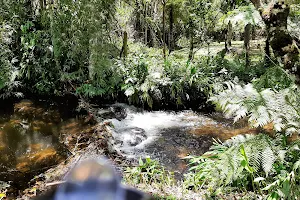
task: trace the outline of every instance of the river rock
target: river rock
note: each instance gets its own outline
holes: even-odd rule
[[[117,143],[121,143],[123,145],[127,146],[132,147],[136,146],[141,143],[147,139],[147,136],[144,129],[137,127],[129,127],[131,128],[126,128],[118,130],[118,132],[122,135],[117,141]]]
[[[126,118],[127,115],[126,108],[118,104],[113,104],[115,105],[111,105],[109,108],[103,109],[98,110],[97,115],[103,119],[116,119],[120,121]]]

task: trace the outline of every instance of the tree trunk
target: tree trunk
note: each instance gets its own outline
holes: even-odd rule
[[[166,59],[166,40],[165,25],[165,16],[166,2],[167,1],[163,0],[163,58]]]
[[[267,27],[269,27],[270,44],[276,57],[280,57],[283,64],[285,68],[290,70],[291,72],[296,74],[299,79],[300,75],[299,70],[294,71],[293,69],[297,61],[299,61],[299,47],[294,39],[289,33],[287,29],[287,19],[289,15],[290,9],[289,5],[282,1],[272,1],[268,0],[268,3],[264,4],[259,0],[250,0],[254,5],[260,12],[262,18]]]
[[[148,30],[147,15],[147,10],[148,6],[146,1],[145,3],[144,6],[144,42],[147,46],[148,44]]]
[[[231,21],[229,21],[227,28],[227,39],[226,37],[227,41],[227,44],[230,48],[231,46],[231,44],[233,32],[232,28],[233,29]]]
[[[193,21],[190,17],[189,21],[188,34],[188,35],[190,42],[190,44],[189,49],[190,47],[189,54],[189,61],[192,61],[194,56],[194,26]]]
[[[139,4],[138,0],[136,0],[136,6],[135,4],[136,9],[135,14],[135,24],[134,24],[136,33],[135,37],[136,36],[139,40],[141,36],[141,21],[140,6],[140,2]]]
[[[190,34],[190,44],[189,57],[189,61],[192,61],[193,60],[194,52],[194,41],[193,36],[194,35]]]
[[[170,6],[169,20],[171,21],[169,21],[170,25],[169,23],[170,28],[169,37],[169,50],[170,54],[174,49],[175,47],[174,36],[173,32],[174,26],[174,7],[172,3]]]
[[[128,53],[128,35],[126,31],[124,31],[123,40],[123,44],[120,54],[120,59],[123,55],[124,58],[127,57]]]
[[[255,40],[256,38],[256,32],[255,25],[252,25],[252,34],[251,32],[252,36],[252,40]]]
[[[246,63],[246,67],[249,67],[250,63],[249,54],[250,46],[251,30],[251,24],[247,24],[245,27],[244,32],[244,45],[245,51]]]
[[[271,57],[270,52],[270,26],[268,25],[266,25],[266,32],[267,36],[265,44],[265,64],[267,68],[270,64],[271,59],[270,55]]]

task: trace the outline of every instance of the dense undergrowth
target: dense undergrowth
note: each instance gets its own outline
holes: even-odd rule
[[[0,10],[0,98],[4,99],[36,96],[61,97],[72,95],[82,99],[112,102],[122,101],[152,109],[189,109],[212,111],[221,111],[235,122],[246,118],[251,126],[260,128],[270,123],[274,128],[275,136],[269,137],[264,133],[254,136],[237,137],[223,143],[217,142],[212,146],[210,151],[201,156],[189,156],[191,168],[184,181],[178,184],[174,181],[171,174],[166,171],[156,162],[148,159],[144,162],[140,160],[139,166],[127,170],[125,180],[133,185],[143,185],[146,191],[148,185],[153,185],[156,194],[168,189],[165,194],[171,198],[193,199],[198,194],[202,196],[220,198],[225,194],[248,193],[270,199],[295,199],[300,197],[299,156],[299,141],[289,142],[290,136],[298,136],[300,131],[300,93],[294,77],[278,62],[275,54],[266,55],[264,51],[257,55],[251,52],[250,58],[246,59],[245,49],[238,53],[223,50],[215,54],[200,55],[193,52],[196,45],[201,47],[210,45],[214,38],[208,35],[217,35],[220,39],[225,39],[220,26],[229,26],[228,20],[234,20],[241,11],[248,16],[242,23],[258,20],[248,13],[256,9],[243,1],[237,1],[235,6],[225,2],[187,1],[178,1],[153,8],[150,1],[138,1],[128,5],[121,1],[112,0],[76,1],[64,0],[36,8],[33,1],[24,0],[18,1],[2,0]],[[288,27],[294,27],[292,33],[297,36],[297,27],[299,16],[299,6],[293,5]],[[169,12],[170,31],[165,33],[165,16],[160,20],[161,15],[165,15],[165,6]],[[169,39],[168,52],[166,52],[166,34]],[[172,23],[171,12],[177,11]],[[172,197],[177,189],[181,192]],[[153,18],[146,15],[152,11]],[[128,31],[131,37],[125,38]],[[243,35],[240,29],[237,34]],[[157,7],[160,11],[153,12]],[[139,9],[134,10],[135,4]]]
[[[30,7],[26,0],[18,2],[3,2],[3,14],[1,18],[1,56],[0,60],[1,66],[1,78],[0,83],[1,97],[6,98],[13,96],[18,97],[34,95],[63,96],[67,94],[73,94],[79,97],[102,99],[112,101],[120,100],[150,108],[175,107],[196,109],[209,106],[207,100],[212,91],[221,86],[224,81],[230,80],[237,76],[248,81],[257,76],[262,68],[256,67],[246,68],[243,55],[234,58],[224,59],[225,52],[221,52],[218,56],[194,56],[193,60],[189,59],[188,51],[179,52],[174,51],[165,59],[158,48],[150,48],[146,45],[128,40],[128,55],[124,57],[118,57],[122,41],[116,36],[120,33],[113,31],[113,26],[122,26],[112,18],[116,8],[115,1],[106,1],[91,9],[88,2],[84,1],[80,4],[73,4],[68,1],[63,1],[57,5],[53,5],[37,14]],[[15,12],[20,13],[14,17]],[[101,15],[97,12],[101,10]]]

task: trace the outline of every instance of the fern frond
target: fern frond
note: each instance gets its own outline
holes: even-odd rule
[[[264,172],[267,177],[273,168],[273,164],[278,160],[281,148],[274,143],[270,137],[263,134],[255,135],[236,136],[222,144],[214,144],[210,151],[199,157],[192,157],[193,165],[198,164],[192,168],[192,172],[189,174],[195,178],[198,186],[200,182],[209,181],[209,187],[217,188],[223,186],[231,185],[238,180],[245,180],[247,176],[241,163],[244,158],[241,154],[240,150],[243,145],[243,147],[250,167],[254,169],[254,173],[259,173]],[[196,176],[192,175],[196,173]]]
[[[266,89],[259,91],[254,88],[252,84],[248,84],[244,86],[233,84],[228,84],[228,88],[222,92],[211,97],[210,100],[214,103],[224,112],[227,117],[233,117],[235,122],[245,117],[247,117],[251,125],[255,127],[262,127],[267,124],[272,122],[276,131],[280,132],[284,132],[288,135],[296,132],[300,134],[300,95],[296,87],[291,87],[278,91],[274,91],[270,89]]]

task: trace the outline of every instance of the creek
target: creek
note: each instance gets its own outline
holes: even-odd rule
[[[223,141],[235,135],[258,132],[246,126],[235,126],[231,124],[231,120],[227,120],[221,117],[221,114],[204,114],[194,112],[190,110],[177,112],[169,111],[147,111],[123,104],[119,104],[108,105],[98,109],[98,114],[105,117],[107,122],[111,124],[110,130],[113,136],[113,148],[128,159],[137,159],[141,157],[149,156],[153,159],[156,159],[169,170],[177,171],[178,174],[183,174],[187,169],[187,163],[183,158],[189,155],[200,155],[207,151],[213,142],[213,138],[217,138]],[[6,112],[1,114],[0,121],[0,185],[2,189],[8,185],[8,183],[18,189],[26,187],[31,179],[50,168],[66,160],[70,154],[69,149],[64,146],[70,138],[76,139],[78,133],[83,134],[88,131],[93,132],[92,126],[86,123],[84,120],[72,115],[63,113],[55,106],[49,105],[49,103],[38,103],[26,100],[14,104],[12,113]]]
[[[77,119],[73,116],[64,116],[55,105],[49,105],[49,102],[39,101],[35,102],[27,100],[23,100],[10,106],[11,102],[1,106],[0,129],[0,187],[3,191],[6,187],[10,188],[11,192],[16,192],[16,190],[28,187],[28,183],[31,179],[50,168],[66,160],[70,154],[68,150],[60,140],[61,135],[69,132],[68,127],[72,126],[72,124],[82,124],[81,120]]]
[[[189,110],[177,112],[169,111],[146,111],[124,104],[114,104],[113,107],[118,107],[118,111],[122,110],[123,118],[107,120],[113,124],[111,130],[115,139],[114,144],[116,150],[126,157],[136,159],[141,157],[150,156],[151,159],[156,159],[168,169],[176,172],[180,175],[187,171],[187,161],[183,159],[189,155],[200,155],[207,151],[215,139],[223,141],[237,135],[257,132],[258,131],[242,124],[233,125],[231,120],[224,119],[220,113],[208,114],[199,113]]]

